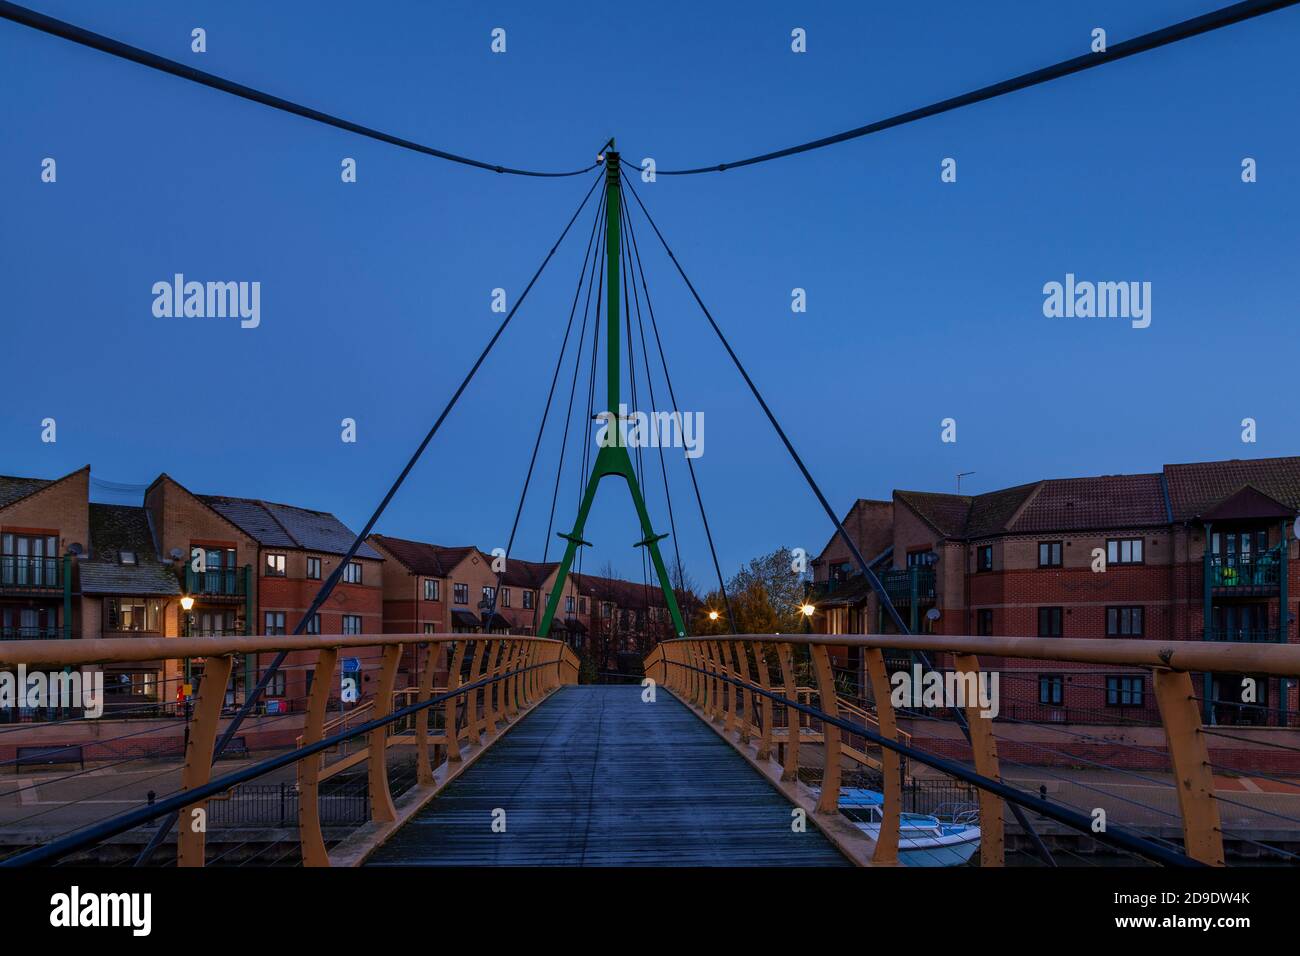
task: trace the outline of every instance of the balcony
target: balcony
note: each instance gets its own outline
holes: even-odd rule
[[[55,640],[63,638],[63,632],[61,628],[41,627],[0,628],[0,641],[37,640]]]
[[[881,574],[880,579],[893,604],[897,606],[910,606],[914,592],[919,603],[933,602],[935,598],[935,569],[931,566],[922,565],[901,569],[891,569]]]
[[[1246,643],[1258,644],[1265,643],[1286,643],[1286,635],[1282,628],[1278,627],[1248,630],[1242,629],[1212,628],[1204,632],[1204,639],[1212,642]]]
[[[63,585],[62,559],[57,557],[37,557],[10,555],[0,555],[0,590],[13,591],[60,590]]]
[[[1227,555],[1209,554],[1205,556],[1207,582],[1210,588],[1222,592],[1255,594],[1279,590],[1283,560],[1280,548],[1274,548],[1256,555]]]
[[[185,572],[185,593],[198,598],[220,597],[243,598],[247,593],[245,568],[211,568],[202,572],[197,572],[187,565]]]

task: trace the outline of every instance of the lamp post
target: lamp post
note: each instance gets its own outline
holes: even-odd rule
[[[180,606],[185,615],[182,624],[182,636],[187,637],[191,635],[193,619],[191,612],[194,605],[194,597],[187,594],[180,597]],[[184,663],[184,676],[186,684],[191,680],[191,661],[187,656]]]

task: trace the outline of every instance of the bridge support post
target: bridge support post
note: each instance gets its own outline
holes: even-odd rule
[[[761,760],[771,759],[772,739],[772,723],[773,709],[771,699],[764,694],[759,698],[758,713],[761,725],[757,756]],[[766,692],[771,692],[771,681],[764,643],[760,641],[753,644],[754,654],[759,686]]]
[[[838,812],[841,776],[841,732],[839,728],[823,721],[823,736],[824,766],[821,792],[816,809],[818,813],[834,814]],[[810,649],[816,677],[821,710],[832,717],[839,717],[838,700],[827,648],[824,644],[813,644]]]
[[[881,764],[884,796],[883,819],[873,856],[873,862],[883,865],[897,864],[898,856],[902,807],[901,776],[901,759],[896,751],[881,746]],[[863,656],[875,703],[876,717],[881,736],[896,742],[898,738],[897,724],[891,697],[891,688],[882,651],[878,648],[863,648]]]
[[[1005,845],[1004,828],[1004,806],[1001,798],[982,789],[979,794],[981,839],[981,866],[1003,866]],[[970,741],[976,770],[982,775],[997,780],[1001,780],[995,738],[992,731],[991,718],[982,715],[979,701],[969,701],[964,709],[970,732]],[[957,654],[954,659],[956,670],[961,673],[970,673],[977,678],[980,670],[978,660],[974,655]]]
[[[418,784],[428,784],[433,782],[433,765],[429,751],[430,737],[429,732],[430,708],[423,708],[416,713],[417,780]],[[441,655],[444,644],[427,644],[417,647],[417,661],[423,656],[424,665],[419,676],[417,696],[417,703],[423,703],[431,699],[436,666]]]
[[[461,713],[467,713],[462,695],[457,694],[449,698],[446,704],[444,721],[447,752],[447,762],[458,763],[462,761],[460,744],[459,718]],[[462,684],[462,674],[467,647],[470,642],[463,639],[457,641],[448,673],[448,692],[456,691]]]
[[[319,801],[319,779],[324,754],[297,761],[297,772],[299,791],[299,831],[302,862],[305,867],[328,867],[330,863],[321,828]],[[322,739],[328,700],[338,656],[338,648],[325,648],[320,651],[314,670],[302,743],[306,745],[314,744]]]
[[[1213,791],[1213,778],[1190,675],[1186,672],[1155,669],[1153,673],[1154,688],[1173,767],[1184,836],[1184,848],[1187,855],[1203,863],[1214,866],[1224,866],[1221,823]]]
[[[188,736],[185,764],[182,773],[182,789],[189,790],[201,786],[210,779],[220,714],[233,664],[233,656],[208,657]],[[178,866],[201,867],[205,864],[206,832],[206,799],[180,809],[178,819]]]
[[[787,729],[786,742],[783,758],[783,770],[781,780],[787,782],[797,780],[800,738],[799,712],[787,704],[785,709]],[[789,701],[795,701],[797,692],[793,663],[792,647],[787,643],[780,643],[777,647],[783,685],[783,696]]]
[[[372,822],[390,822],[396,819],[396,811],[393,803],[387,775],[387,727],[380,727],[368,733],[368,779]],[[402,650],[401,645],[394,644],[384,647],[381,663],[380,675],[375,700],[374,719],[381,719],[391,714],[396,673]]]

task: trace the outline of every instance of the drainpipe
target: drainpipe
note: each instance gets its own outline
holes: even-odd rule
[[[1281,644],[1289,643],[1288,567],[1289,561],[1289,542],[1287,536],[1287,520],[1282,520],[1280,548],[1281,553],[1279,586],[1280,590],[1280,630]],[[1279,691],[1278,726],[1287,727],[1287,678],[1277,678]]]
[[[252,636],[254,632],[254,619],[255,613],[252,580],[252,565],[246,565],[242,568],[245,591],[245,636]],[[257,654],[246,654],[244,662],[245,678],[245,696],[256,684],[256,670]]]
[[[64,554],[64,640],[72,640],[73,632],[73,554]],[[1283,591],[1283,596],[1287,593]]]
[[[1203,640],[1210,640],[1212,631],[1212,579],[1211,560],[1212,522],[1204,522],[1203,575]],[[1211,672],[1207,671],[1203,675],[1203,723],[1209,725],[1213,723],[1213,707],[1211,702],[1213,690],[1213,680]]]

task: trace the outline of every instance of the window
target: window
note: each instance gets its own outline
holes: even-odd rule
[[[1039,607],[1038,612],[1038,637],[1060,637],[1062,633],[1062,607]]]
[[[362,565],[358,562],[351,560],[344,569],[343,580],[345,583],[358,584],[362,584]]]
[[[1138,538],[1130,539],[1107,539],[1107,564],[1143,564],[1143,539]]]
[[[509,588],[501,588],[500,602],[501,606],[508,608],[511,606],[511,593]]]
[[[284,611],[266,611],[264,614],[264,634],[270,636],[286,634],[286,616]]]
[[[977,572],[982,572],[991,571],[993,567],[993,550],[992,545],[985,545],[977,548],[976,555],[976,568]]]
[[[1038,682],[1039,689],[1038,694],[1038,704],[1059,706],[1063,704],[1063,675],[1039,675]]]
[[[7,533],[0,537],[0,584],[9,585],[44,587],[58,586],[58,536],[32,536]]]
[[[568,615],[574,613],[575,607],[575,598],[571,595],[565,596],[565,610]]]
[[[306,558],[306,578],[312,580],[319,580],[321,577],[321,558],[310,556]]]
[[[277,669],[271,676],[264,692],[265,696],[272,697],[286,697],[286,676],[284,671]],[[262,677],[267,673],[264,669]]]
[[[495,606],[496,589],[491,586],[482,586],[482,599],[486,604],[488,606]]]
[[[1038,547],[1039,551],[1038,567],[1060,567],[1062,563],[1062,543],[1057,541],[1040,542]]]
[[[976,613],[976,630],[977,636],[990,636],[993,632],[993,613],[992,609],[979,609]]]
[[[283,554],[274,554],[269,553],[265,555],[264,576],[285,576],[286,572],[286,556]]]
[[[1143,706],[1144,680],[1142,676],[1106,676],[1106,706]]]
[[[357,635],[362,633],[362,618],[358,615],[342,615],[342,633],[348,635]]]
[[[440,600],[440,581],[436,579],[430,579],[426,578],[423,582],[423,592],[424,600],[432,601],[436,601]]]
[[[162,602],[155,600],[133,597],[111,597],[106,600],[107,619],[106,630],[115,631],[162,632]]]
[[[612,616],[613,608],[612,602],[603,602],[601,608],[601,616],[605,618],[609,618]]]
[[[466,584],[454,583],[453,590],[454,604],[467,605],[469,601],[469,586]]]
[[[135,551],[119,551],[119,562],[123,565],[137,565],[137,556]]]
[[[579,613],[586,614],[588,609],[587,606],[587,599],[583,596],[579,601]]]
[[[319,613],[314,613],[307,623],[306,634],[311,635],[318,635],[322,633],[321,628],[321,617]]]
[[[531,590],[526,590],[522,593],[523,609],[533,609],[535,602],[535,592]]]
[[[911,552],[907,554],[907,567],[923,567],[933,565],[937,559],[937,555],[931,550]]]
[[[1106,609],[1106,632],[1108,637],[1119,637],[1140,636],[1144,635],[1144,608],[1139,607],[1110,607]]]
[[[436,625],[432,623],[425,623],[423,626],[423,632],[426,634],[432,634],[436,633]]]

